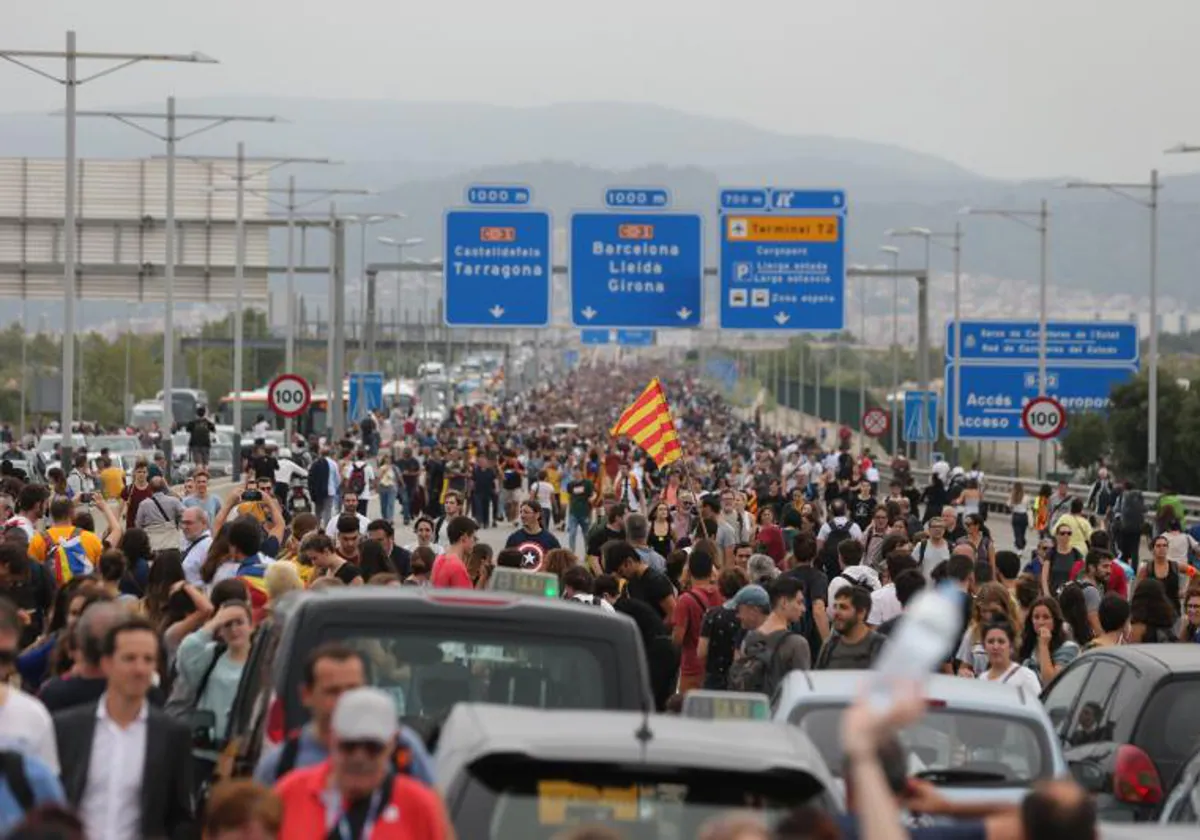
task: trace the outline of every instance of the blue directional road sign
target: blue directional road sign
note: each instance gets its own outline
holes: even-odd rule
[[[617,331],[617,341],[618,345],[638,347],[653,346],[655,343],[655,330],[634,330],[622,329]]]
[[[581,332],[581,343],[585,345],[605,345],[611,343],[611,331],[608,329],[583,329]]]
[[[938,393],[934,391],[907,391],[904,395],[904,439],[911,442],[935,442],[937,437]]]
[[[843,191],[785,190],[765,190],[766,205],[757,209],[752,203],[746,210],[729,209],[737,199],[754,199],[754,191],[724,191],[721,196],[720,278],[721,282],[720,320],[722,329],[781,330],[841,330],[844,326],[845,263],[845,197]]]
[[[1039,394],[1037,363],[1001,366],[973,363],[960,364],[962,399],[955,393],[953,367],[948,365],[945,372],[947,407],[956,407],[960,413],[959,432],[960,439],[989,440],[1019,440],[1030,439],[1020,423],[1023,407]],[[1137,372],[1134,365],[1102,366],[1047,366],[1046,394],[1058,400],[1069,413],[1093,410],[1106,410],[1110,404],[1110,394],[1113,387],[1129,380]],[[946,433],[952,435],[952,408],[946,410]]]
[[[349,378],[349,395],[348,416],[351,422],[359,422],[366,417],[369,411],[377,411],[383,408],[383,383],[384,377],[382,373],[350,373]]]
[[[697,327],[701,324],[703,264],[702,222],[700,215],[665,213],[626,214],[583,212],[571,217],[571,323],[580,327],[676,328]]]
[[[575,349],[568,349],[563,352],[563,362],[565,367],[569,370],[573,370],[578,366],[580,359],[580,352]]]
[[[1053,363],[1118,365],[1137,363],[1139,356],[1137,324],[1126,322],[1048,322],[1047,327],[1047,359]],[[962,361],[1000,361],[1007,362],[1037,360],[1039,353],[1039,327],[1037,321],[964,321],[960,323]],[[946,325],[946,360],[951,361],[954,357],[956,342],[953,320]]]
[[[538,327],[548,325],[550,319],[551,259],[551,222],[549,214],[538,211],[473,210],[458,209],[446,212],[444,269],[446,325],[454,327]]]

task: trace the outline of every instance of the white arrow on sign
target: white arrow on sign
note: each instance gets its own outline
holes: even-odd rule
[[[489,311],[494,318],[499,319],[504,314],[505,310],[499,304],[495,304]]]
[[[774,315],[774,320],[781,326],[785,324],[790,320],[790,316],[784,312],[779,312],[775,317]]]
[[[676,313],[680,319],[685,321],[689,318],[692,313],[687,307],[682,307]]]
[[[591,307],[589,306],[582,310],[580,314],[586,319],[590,321],[599,313]]]

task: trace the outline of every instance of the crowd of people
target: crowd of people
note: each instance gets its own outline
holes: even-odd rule
[[[79,454],[70,473],[47,484],[0,476],[0,667],[0,746],[9,744],[28,784],[0,780],[0,831],[49,820],[101,838],[192,836],[202,823],[208,837],[451,837],[421,739],[397,723],[394,701],[369,686],[359,654],[334,645],[309,652],[303,691],[313,720],[291,755],[267,753],[252,780],[213,782],[233,702],[257,629],[280,599],[297,590],[363,585],[485,588],[498,567],[556,575],[564,598],[629,616],[639,627],[658,711],[677,714],[688,691],[702,688],[771,694],[795,670],[871,668],[915,594],[943,583],[964,592],[963,633],[944,665],[945,672],[1039,690],[1085,648],[1131,642],[1200,642],[1200,586],[1190,586],[1192,538],[1183,533],[1179,499],[1161,499],[1146,563],[1137,556],[1149,515],[1140,492],[1102,476],[1088,499],[1073,498],[1066,483],[1027,502],[1018,484],[1010,501],[1014,550],[998,547],[983,473],[940,464],[919,490],[903,457],[889,464],[887,487],[873,453],[823,449],[818,441],[767,432],[689,375],[663,377],[684,452],[661,468],[629,441],[608,436],[617,413],[658,370],[634,366],[579,370],[548,386],[485,406],[463,407],[437,428],[398,410],[364,418],[343,441],[300,437],[285,448],[254,440],[234,482],[218,491],[204,464],[209,423],[201,415],[188,425],[195,468],[179,486],[159,459],[137,462],[129,480]],[[874,801],[876,750],[886,734],[919,705],[902,704],[885,715],[857,705],[844,719],[853,802]],[[711,838],[893,836],[900,823],[866,812],[823,835],[798,815],[774,832],[740,818],[712,827]],[[1061,785],[1032,792],[1028,819],[1094,819],[1077,790]],[[386,760],[400,742],[411,759],[398,774]],[[479,539],[492,526],[511,531],[501,545]],[[322,792],[341,787],[342,801],[322,804]],[[1025,556],[1025,533],[1037,538]]]

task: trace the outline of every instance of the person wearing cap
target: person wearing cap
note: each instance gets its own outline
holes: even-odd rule
[[[749,632],[757,630],[765,621],[771,610],[771,604],[769,595],[763,586],[751,583],[741,588],[734,597],[724,604],[724,608],[735,612],[743,630]]]
[[[392,759],[399,733],[397,709],[391,696],[378,688],[362,687],[344,692],[337,702],[331,721],[333,749],[327,761],[291,772],[275,786],[285,813],[279,836],[294,840],[322,840],[335,836],[345,840],[448,840],[455,837],[442,801],[434,790],[395,770]]]

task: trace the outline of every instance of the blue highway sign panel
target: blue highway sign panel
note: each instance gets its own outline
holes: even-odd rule
[[[904,439],[910,442],[935,442],[937,438],[938,394],[934,391],[907,391],[904,395]]]
[[[1034,363],[1000,366],[981,363],[961,363],[962,399],[955,393],[953,365],[946,365],[945,376],[947,398],[946,435],[951,435],[955,407],[960,412],[959,433],[961,440],[1022,440],[1030,438],[1022,427],[1021,416],[1024,406],[1038,395],[1038,365]],[[1047,367],[1045,393],[1059,401],[1068,413],[1107,410],[1112,388],[1129,380],[1137,372],[1134,365],[1092,366],[1068,366],[1055,364]]]
[[[481,327],[542,327],[550,322],[551,262],[551,222],[549,214],[541,211],[451,210],[446,213],[444,243],[445,322],[448,326]]]
[[[730,209],[730,199],[753,191],[725,190],[721,196],[720,281],[720,326],[725,329],[782,330],[841,330],[844,326],[845,288],[845,195],[840,190],[792,190],[762,189],[765,206],[744,211]]]
[[[1139,344],[1136,324],[1125,322],[1048,322],[1047,327],[1047,359],[1054,363],[1089,364],[1135,364],[1139,359]],[[961,326],[962,361],[995,361],[1006,362],[1038,360],[1039,328],[1037,321],[962,321]],[[954,324],[951,320],[946,326],[946,360],[953,360],[956,346]]]
[[[579,327],[678,328],[699,327],[702,315],[703,245],[701,216],[692,214],[656,213],[643,214],[587,212],[572,215],[570,261],[572,324]]]
[[[639,347],[652,346],[655,344],[655,330],[640,330],[622,329],[617,331],[617,342],[619,345]]]
[[[481,184],[468,186],[465,192],[466,204],[481,206],[519,206],[528,205],[532,198],[532,192],[529,187],[518,185],[498,185]]]
[[[381,372],[371,372],[367,373],[349,373],[349,387],[348,416],[351,422],[358,422],[365,418],[369,411],[376,411],[383,408],[383,385],[384,377]]]
[[[611,343],[611,331],[608,329],[582,329],[580,335],[581,343],[585,345],[605,345]]]

